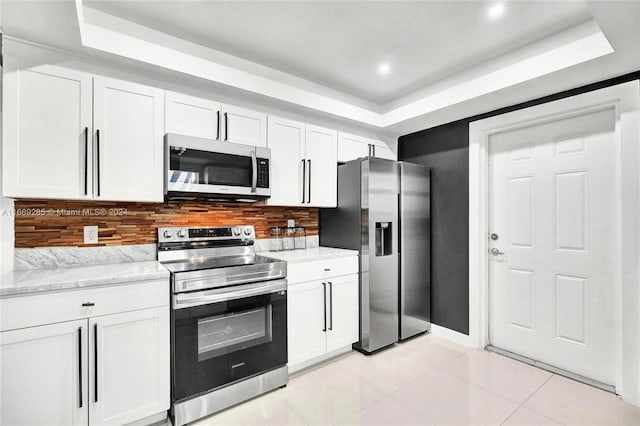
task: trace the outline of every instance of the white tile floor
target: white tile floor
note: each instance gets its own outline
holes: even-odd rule
[[[420,337],[369,357],[354,352],[317,368],[295,375],[285,389],[277,390],[197,422],[198,426],[229,425],[490,425],[627,425],[640,426],[640,408],[625,403],[614,395],[487,351],[469,349],[428,335]]]

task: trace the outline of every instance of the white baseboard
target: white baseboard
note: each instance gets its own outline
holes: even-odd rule
[[[352,351],[352,347],[353,346],[349,345],[344,347],[325,354],[321,356],[293,365],[289,364],[289,374],[291,375],[300,371],[317,365],[330,360],[344,354]]]
[[[143,426],[160,425],[171,424],[167,420],[167,410],[162,412],[158,413],[144,418],[134,422],[129,423],[125,426]]]
[[[469,335],[464,334],[444,327],[433,324],[431,324],[431,333],[433,336],[449,340],[457,344],[473,348],[478,348],[477,342]]]

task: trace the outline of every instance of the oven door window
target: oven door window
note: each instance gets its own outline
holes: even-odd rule
[[[255,296],[175,310],[172,311],[173,335],[172,380],[174,401],[183,400],[248,377],[285,365],[287,361],[287,340],[286,291]]]
[[[252,161],[250,156],[235,155],[183,148],[171,146],[170,150],[169,169],[169,182],[178,183],[229,186],[250,187],[252,183]]]
[[[198,320],[198,360],[201,361],[243,350],[258,345],[272,342],[272,305],[268,306],[215,316]]]

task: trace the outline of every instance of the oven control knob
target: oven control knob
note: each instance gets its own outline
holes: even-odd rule
[[[182,230],[178,230],[177,235],[179,238],[183,238],[187,236],[186,235],[185,231],[181,229]]]
[[[164,238],[171,238],[171,232],[167,230],[166,229],[163,233]]]
[[[248,227],[244,229],[244,234],[248,236],[251,235],[252,232],[251,228]]]
[[[241,233],[241,229],[236,227],[237,228],[233,228],[233,233],[235,236],[239,236]]]

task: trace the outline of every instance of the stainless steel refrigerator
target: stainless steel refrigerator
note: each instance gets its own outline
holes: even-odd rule
[[[429,330],[430,326],[430,169],[419,165],[370,157],[358,159],[338,166],[338,208],[320,210],[320,245],[325,246],[360,250],[360,339],[353,347],[365,353],[371,353],[399,341]]]

